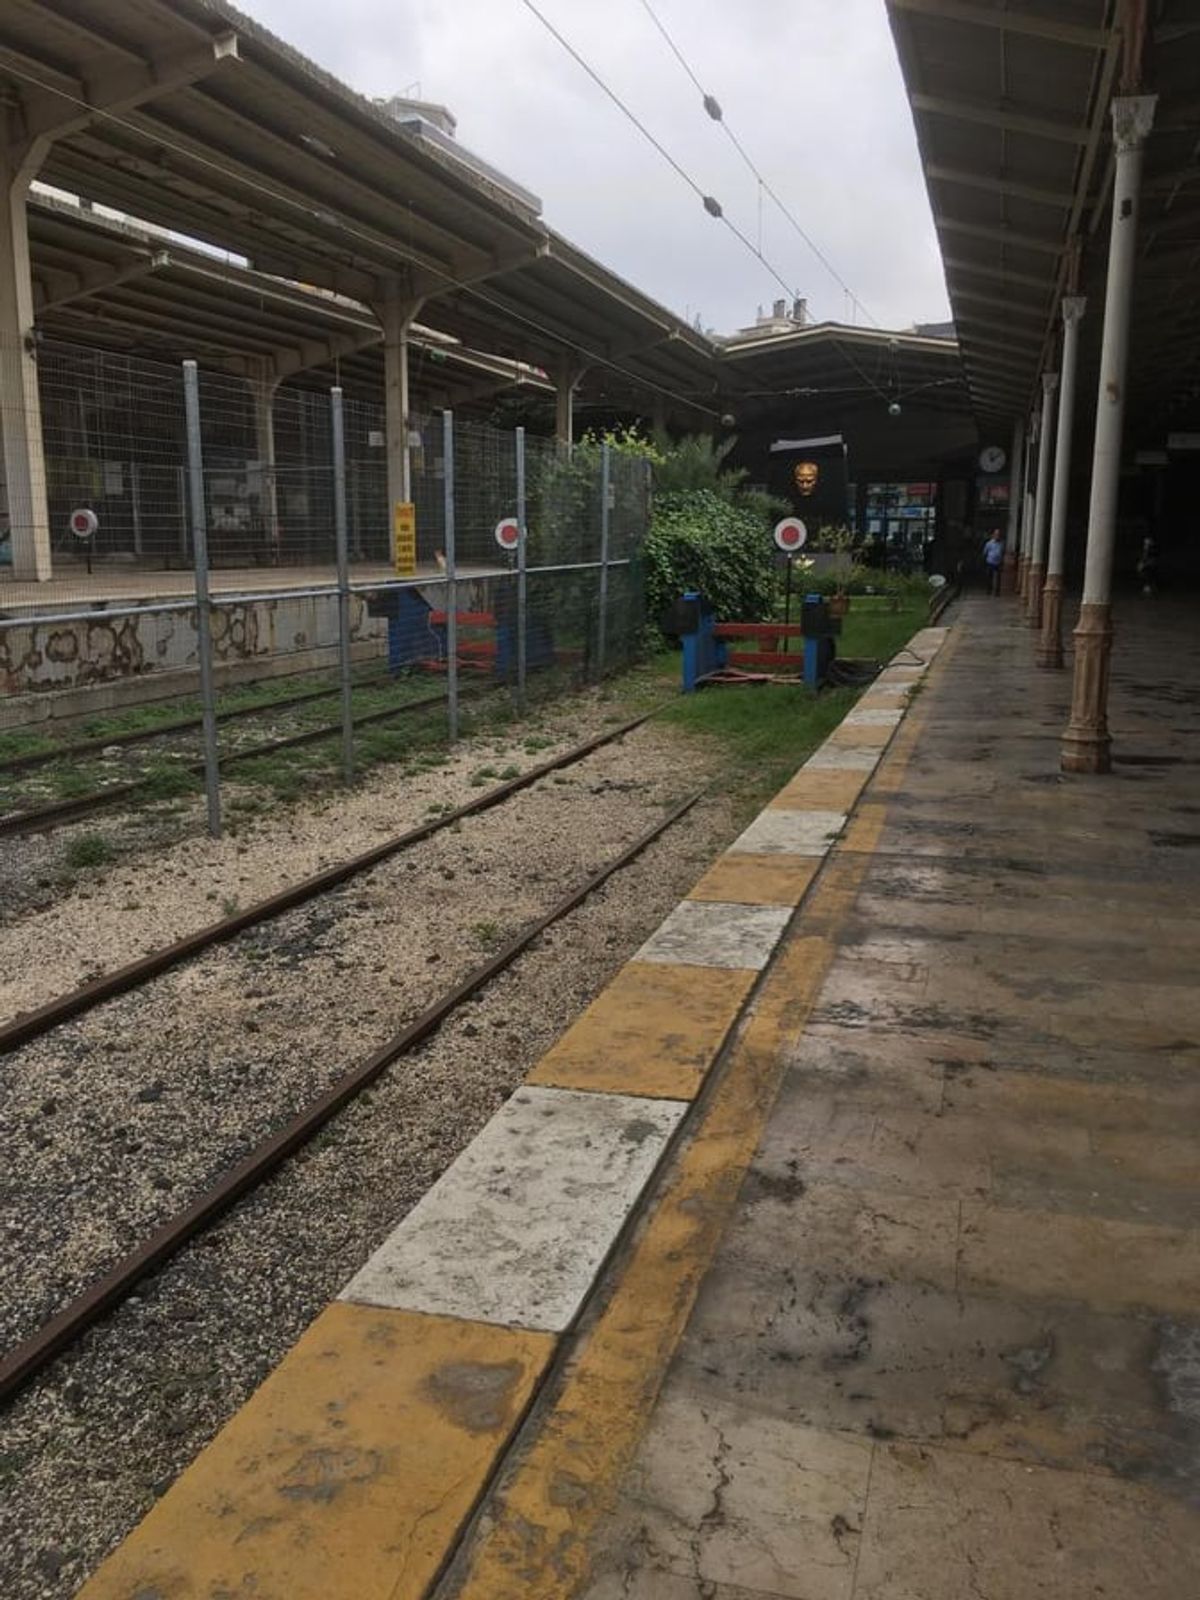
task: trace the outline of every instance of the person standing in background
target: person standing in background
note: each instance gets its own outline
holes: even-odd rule
[[[993,530],[984,546],[984,558],[988,576],[989,595],[996,596],[1000,595],[1001,576],[1004,551],[1004,542],[998,530]]]

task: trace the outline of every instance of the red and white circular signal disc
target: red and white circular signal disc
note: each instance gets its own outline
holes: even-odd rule
[[[71,512],[69,519],[70,532],[79,539],[89,539],[96,533],[99,523],[96,513],[90,509],[80,508]]]
[[[510,552],[514,551],[519,547],[521,534],[520,526],[516,518],[503,518],[497,523],[494,533],[495,540],[501,549]]]
[[[773,531],[774,542],[779,549],[787,554],[795,554],[803,548],[807,538],[806,524],[801,519],[794,517],[787,517],[777,523]]]

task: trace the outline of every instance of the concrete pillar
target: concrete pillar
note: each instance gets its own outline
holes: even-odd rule
[[[1030,627],[1040,629],[1042,593],[1045,565],[1046,538],[1051,472],[1051,447],[1059,376],[1057,372],[1045,371],[1042,375],[1043,398],[1036,488],[1031,536],[1030,562],[1027,586],[1027,604],[1026,619]]]
[[[1116,151],[1113,202],[1093,458],[1084,587],[1078,624],[1075,630],[1075,661],[1071,716],[1062,741],[1061,767],[1065,772],[1102,773],[1110,771],[1110,738],[1106,721],[1111,643],[1111,586],[1132,291],[1143,146],[1153,122],[1156,96],[1115,98],[1112,109]]]
[[[273,405],[279,382],[277,377],[261,374],[250,380],[253,397],[256,453],[263,479],[262,506],[267,545],[273,560],[278,562],[281,552],[278,487],[276,477],[276,452]]]
[[[573,444],[573,407],[575,390],[587,367],[568,354],[563,357],[556,375],[556,403],[555,436],[557,441],[569,451]]]
[[[1008,515],[1002,584],[1002,593],[1015,593],[1020,519],[1020,497],[1022,489],[1024,468],[1024,426],[1021,418],[1014,421],[1010,459]]]
[[[404,298],[399,285],[393,282],[387,286],[382,305],[375,308],[383,326],[385,367],[385,436],[389,515],[389,540],[394,560],[395,508],[397,504],[411,502],[413,495],[410,436],[411,427],[408,356],[411,325],[423,303],[423,298]]]
[[[41,582],[51,577],[50,533],[34,328],[34,315],[25,202],[33,167],[15,162],[9,148],[3,145],[4,118],[0,116],[0,373],[0,414],[14,577]]]
[[[1064,334],[1048,553],[1042,600],[1042,631],[1036,658],[1038,666],[1059,670],[1063,665],[1061,629],[1066,519],[1069,491],[1079,329],[1086,305],[1084,297],[1064,297],[1062,304]]]

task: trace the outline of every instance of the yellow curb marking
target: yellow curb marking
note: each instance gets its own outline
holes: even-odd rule
[[[843,844],[836,847],[804,908],[799,932],[787,939],[770,967],[712,1095],[635,1238],[610,1297],[579,1343],[527,1446],[501,1477],[474,1538],[465,1547],[440,1594],[465,1600],[569,1600],[589,1576],[591,1536],[616,1499],[707,1270],[715,1255],[785,1073],[787,1050],[803,1031],[837,952],[837,932],[855,900],[871,859],[868,846],[882,828],[882,806],[859,826],[855,818]],[[906,766],[922,717],[910,716],[887,759],[889,766]]]
[[[888,743],[894,731],[894,726],[859,725],[842,723],[829,736],[826,743],[835,747],[870,748],[880,748]]]
[[[821,864],[821,857],[789,856],[781,853],[766,855],[736,852],[729,852],[718,859],[690,891],[688,898],[694,900],[765,905],[797,905],[807,891]]]
[[[91,1579],[76,1600],[210,1600],[217,1596],[254,1596],[254,1600],[415,1600],[426,1592],[544,1373],[556,1343],[551,1335],[335,1302],[322,1313],[269,1377]]]
[[[571,1089],[677,1099],[693,1099],[754,984],[757,972],[741,969],[724,969],[630,961],[529,1073],[527,1083]]]
[[[777,794],[770,802],[767,809],[806,809],[847,812],[853,807],[871,774],[863,771],[802,768]]]

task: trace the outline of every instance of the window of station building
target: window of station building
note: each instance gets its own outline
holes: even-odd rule
[[[919,571],[925,566],[927,554],[935,539],[937,519],[937,484],[930,482],[868,483],[865,501],[865,536],[874,551],[870,564],[902,572]]]

